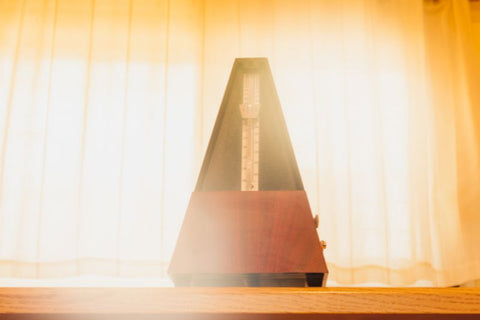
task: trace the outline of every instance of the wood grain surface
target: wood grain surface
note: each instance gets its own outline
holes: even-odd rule
[[[242,274],[253,273],[257,274],[284,273],[327,273],[327,268],[316,230],[314,221],[305,191],[291,190],[272,190],[255,192],[227,191],[193,192],[191,198],[171,261],[169,274]]]
[[[480,319],[480,290],[471,288],[448,288],[442,289],[424,288],[252,288],[0,288],[0,319],[165,319],[397,319]]]

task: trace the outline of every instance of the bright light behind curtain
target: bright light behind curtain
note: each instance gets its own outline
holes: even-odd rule
[[[163,276],[193,183],[194,149],[196,142],[194,134],[198,103],[199,45],[201,38],[200,8],[187,1],[106,1],[37,0],[15,1],[1,1],[1,69],[0,96],[2,145],[1,156],[0,276],[21,277],[58,277],[89,273],[119,276]]]
[[[0,277],[40,278],[92,274],[115,276],[163,277],[191,193],[235,57],[268,56],[312,210],[320,215],[320,237],[328,242],[329,279],[345,285],[373,282],[403,286],[424,280],[436,285],[449,285],[480,277],[480,229],[479,104],[478,53],[474,52],[468,1],[447,0],[439,1],[326,1],[261,1],[47,0],[0,1],[0,162]]]

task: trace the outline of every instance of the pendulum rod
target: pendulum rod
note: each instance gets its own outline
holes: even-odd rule
[[[259,82],[259,73],[245,73],[243,76],[243,102],[240,106],[240,108],[242,119],[242,141],[241,186],[241,191],[258,191],[259,183],[259,111],[260,107],[259,98],[260,93]]]

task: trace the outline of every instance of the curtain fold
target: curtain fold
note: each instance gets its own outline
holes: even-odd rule
[[[480,95],[480,37],[477,8],[466,0],[367,1],[283,0],[242,1],[134,0],[2,0],[0,10],[0,277],[23,278],[56,278],[87,274],[121,277],[164,277],[175,242],[204,154],[235,57],[268,57],[312,211],[320,216],[319,237],[329,243],[326,255],[332,284],[349,285],[372,283],[392,285],[430,284],[444,286],[480,278]]]

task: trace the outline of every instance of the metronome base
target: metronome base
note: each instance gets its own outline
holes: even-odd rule
[[[175,287],[320,287],[325,286],[326,278],[326,274],[320,273],[311,273],[307,274],[301,273],[279,273],[277,274],[196,274],[178,275],[172,277]]]
[[[194,192],[191,197],[168,272],[176,286],[292,286],[299,287],[323,285],[328,272],[319,240],[305,191],[301,190],[245,191],[224,191]]]

